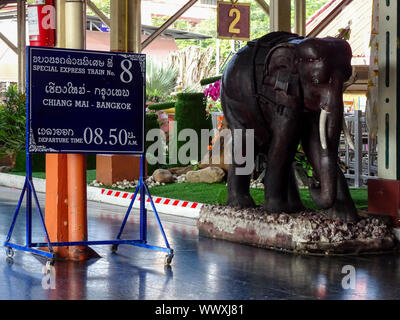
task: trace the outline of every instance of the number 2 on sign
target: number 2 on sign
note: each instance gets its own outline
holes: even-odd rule
[[[229,17],[231,17],[235,16],[234,20],[233,20],[229,26],[229,31],[230,33],[234,33],[238,34],[240,33],[240,29],[235,27],[240,20],[240,11],[236,8],[231,8],[229,12]]]

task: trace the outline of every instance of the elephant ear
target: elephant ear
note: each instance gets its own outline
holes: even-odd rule
[[[264,69],[263,84],[272,88],[277,91],[282,91],[288,95],[293,96],[299,96],[300,92],[299,83],[299,78],[297,70],[296,45],[287,43],[276,46],[270,50],[265,60]]]

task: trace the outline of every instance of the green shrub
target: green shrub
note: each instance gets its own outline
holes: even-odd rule
[[[189,128],[194,129],[197,133],[198,138],[199,136],[198,150],[199,159],[190,159],[199,161],[202,159],[200,138],[201,136],[201,129],[212,129],[212,124],[211,119],[207,117],[206,112],[206,99],[203,93],[181,93],[177,95],[178,100],[175,105],[175,119],[177,122],[177,132],[174,134],[178,134],[181,130]],[[186,141],[178,141],[177,144],[178,155],[180,147],[186,143]]]
[[[96,168],[96,154],[87,154],[86,156],[86,160],[87,170],[95,170]]]
[[[171,101],[171,102],[158,103],[149,105],[147,107],[148,109],[156,111],[160,110],[164,110],[172,108],[176,107],[175,106],[175,101]]]
[[[46,154],[32,154],[31,156],[32,172],[45,172],[46,163],[45,158],[46,160]],[[26,172],[26,151],[21,151],[16,154],[15,166],[13,171],[18,172]],[[96,170],[96,154],[86,154],[86,160],[87,170]]]
[[[200,81],[200,85],[204,86],[210,84],[211,84],[221,79],[222,77],[222,75],[217,76],[203,79]]]
[[[8,87],[7,91],[4,95],[6,99],[5,103],[0,106],[0,153],[4,153],[11,156],[19,151],[24,150],[25,146],[26,116],[26,99],[25,94],[19,92],[16,84]]]
[[[33,154],[32,153],[31,158],[32,171],[37,172],[44,172],[45,170],[45,154]],[[26,170],[26,152],[24,151],[20,151],[16,153],[16,155],[15,166],[13,170],[13,171],[20,172],[25,172]]]

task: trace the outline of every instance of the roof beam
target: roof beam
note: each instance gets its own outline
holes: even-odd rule
[[[258,4],[264,11],[269,17],[270,14],[270,9],[269,5],[264,1],[266,0],[255,0]]]
[[[111,24],[110,18],[109,18],[94,4],[91,0],[87,0],[87,5],[95,14],[108,28],[109,26],[110,28]]]
[[[142,45],[142,50],[144,49],[153,41],[164,31],[178,19],[190,8],[198,1],[196,0],[190,0],[180,9],[171,17],[159,28],[150,35],[147,39],[142,42],[141,47]]]
[[[307,33],[307,37],[315,37],[328,25],[338,16],[345,6],[349,5],[353,0],[342,0],[330,14],[324,19],[308,34]]]
[[[17,46],[14,45],[4,34],[0,32],[0,39],[4,42],[5,42],[7,46],[17,54],[18,54],[18,50]]]

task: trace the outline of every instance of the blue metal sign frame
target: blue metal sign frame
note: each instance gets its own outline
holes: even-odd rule
[[[145,118],[143,113],[141,126],[143,141],[138,151],[132,147],[133,150],[124,150],[119,153],[133,153],[140,154],[140,175],[139,182],[124,218],[119,232],[114,240],[70,242],[51,242],[45,223],[44,217],[38,199],[33,182],[32,175],[32,169],[31,154],[49,152],[61,153],[66,152],[65,148],[59,148],[50,150],[45,146],[38,147],[34,139],[33,131],[36,129],[32,123],[32,111],[35,107],[31,98],[37,93],[33,94],[31,89],[39,90],[38,83],[32,77],[31,63],[33,58],[31,54],[32,50],[51,52],[53,58],[61,58],[57,54],[61,53],[61,57],[66,53],[70,55],[78,54],[91,55],[110,55],[116,58],[121,57],[125,59],[134,58],[129,61],[142,61],[140,70],[143,81],[145,82],[145,69],[142,68],[145,63],[145,56],[126,53],[116,53],[63,49],[59,49],[35,47],[27,47],[28,57],[27,75],[28,83],[27,87],[26,126],[26,178],[4,245],[8,259],[12,259],[15,249],[40,255],[44,257],[48,258],[48,267],[54,263],[56,257],[53,247],[64,246],[112,245],[111,249],[115,254],[120,244],[127,244],[154,250],[166,252],[165,262],[166,266],[170,264],[174,255],[173,250],[170,246],[154,203],[148,188],[144,181],[145,159],[144,129],[145,125]],[[121,239],[125,226],[132,209],[133,204],[136,199],[138,193],[140,193],[140,234],[139,239],[133,240],[125,240]],[[165,244],[165,247],[151,245],[147,243],[147,210],[145,204],[145,197],[147,195],[153,210]],[[26,193],[26,242],[25,246],[12,243],[11,238],[21,206]],[[32,241],[32,199],[34,200],[42,227],[46,237],[46,242],[42,243]],[[57,128],[48,132],[49,135],[53,133],[63,135],[63,129]],[[142,107],[144,112],[144,95],[145,89],[144,85],[139,82],[142,90]],[[79,150],[81,153],[97,153],[100,151],[92,150]],[[118,153],[106,147],[107,150],[102,150],[102,153]],[[47,246],[48,251],[39,249]],[[72,153],[78,153],[78,150],[73,150]],[[57,129],[62,130],[57,133]]]

